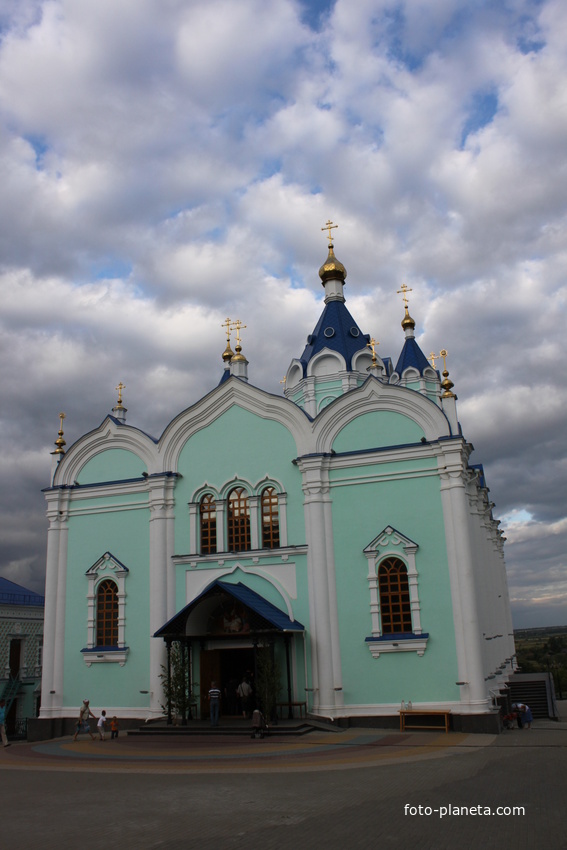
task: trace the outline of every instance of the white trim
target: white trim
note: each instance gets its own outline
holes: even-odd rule
[[[111,579],[117,587],[118,611],[118,647],[122,649],[125,645],[125,602],[126,598],[125,585],[125,580],[128,574],[128,568],[121,564],[110,552],[106,552],[87,570],[86,575],[88,581],[87,602],[87,649],[92,649],[96,647],[96,599],[99,585],[106,579]]]
[[[423,636],[418,638],[396,638],[394,637],[390,640],[385,640],[367,641],[367,644],[373,658],[378,658],[382,653],[401,652],[416,652],[419,657],[423,656],[427,646],[428,638]]]
[[[87,667],[97,663],[118,663],[122,667],[125,665],[129,651],[129,647],[120,647],[116,650],[110,651],[106,651],[103,649],[95,652],[82,650],[83,658]]]
[[[397,557],[407,569],[413,635],[420,636],[422,632],[420,605],[418,587],[418,574],[416,560],[417,544],[396,530],[392,526],[388,526],[363,550],[368,562],[368,580],[370,599],[370,609],[372,625],[372,636],[376,638],[383,637],[381,622],[378,571],[381,564],[386,558]],[[368,644],[373,657],[379,657],[380,652],[416,651],[422,656],[427,644],[427,639],[421,638],[415,641],[410,638],[392,638],[392,642],[382,641],[378,644],[372,642]],[[383,647],[378,652],[378,646]]]

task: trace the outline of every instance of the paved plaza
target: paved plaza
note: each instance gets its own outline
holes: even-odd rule
[[[536,721],[532,730],[511,730],[497,736],[353,729],[337,732],[318,730],[302,737],[256,740],[235,737],[120,737],[117,741],[93,742],[87,737],[74,743],[68,738],[34,744],[15,743],[0,754],[2,841],[5,848],[55,850],[85,846],[92,850],[109,847],[166,850],[249,848],[261,850],[320,848],[451,848],[473,842],[484,847],[520,850],[544,847],[556,850],[567,848],[565,797],[567,789],[567,722]]]

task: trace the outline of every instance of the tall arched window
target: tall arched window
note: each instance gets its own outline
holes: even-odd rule
[[[378,577],[382,634],[395,633],[412,633],[412,626],[409,587],[407,569],[404,563],[398,558],[393,557],[383,560],[378,570]]]
[[[250,512],[248,496],[246,491],[241,487],[237,487],[231,491],[228,497],[228,513],[227,520],[228,542],[228,550],[233,552],[247,550],[251,549],[250,518]]]
[[[262,532],[262,548],[277,548],[280,546],[279,523],[279,515],[278,496],[274,487],[267,487],[262,491],[261,500]]]
[[[202,498],[200,505],[201,554],[209,554],[216,553],[217,549],[216,528],[216,506],[214,496],[209,493]]]
[[[97,590],[96,603],[96,646],[118,646],[118,588],[115,582],[106,578],[99,586]]]

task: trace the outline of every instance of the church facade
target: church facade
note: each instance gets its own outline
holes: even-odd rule
[[[111,416],[65,451],[61,425],[50,486],[45,491],[49,519],[41,717],[74,717],[83,698],[89,696],[92,706],[123,718],[157,718],[164,714],[163,681],[172,644],[181,646],[197,714],[206,710],[205,696],[213,678],[223,687],[254,667],[257,649],[268,645],[281,673],[280,703],[305,705],[310,715],[342,722],[377,722],[396,717],[402,701],[420,709],[452,711],[456,728],[488,728],[496,716],[492,701],[514,671],[514,648],[501,534],[493,514],[481,465],[470,464],[471,446],[461,433],[451,379],[426,359],[417,342],[406,298],[399,359],[382,358],[346,308],[344,293],[346,273],[332,246],[320,271],[325,297],[322,314],[301,355],[289,365],[281,397],[252,386],[239,336],[233,353],[228,319],[224,374],[218,386],[174,419],[157,440],[127,422],[121,394]]]

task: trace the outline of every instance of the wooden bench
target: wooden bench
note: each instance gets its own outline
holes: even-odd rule
[[[423,709],[404,709],[399,711],[400,717],[400,731],[404,731],[414,729],[443,729],[447,734],[449,730],[449,719],[451,711]],[[428,718],[443,718],[443,724],[436,722],[429,722],[415,723],[411,722],[412,718],[422,718],[425,720]],[[407,722],[410,717],[410,724]]]
[[[296,707],[299,708],[299,715],[302,719],[306,714],[306,707],[307,703],[305,702],[296,701],[298,702],[285,702],[277,703],[276,707],[279,715],[283,718],[283,710],[286,708],[290,710],[293,716],[294,710]]]

